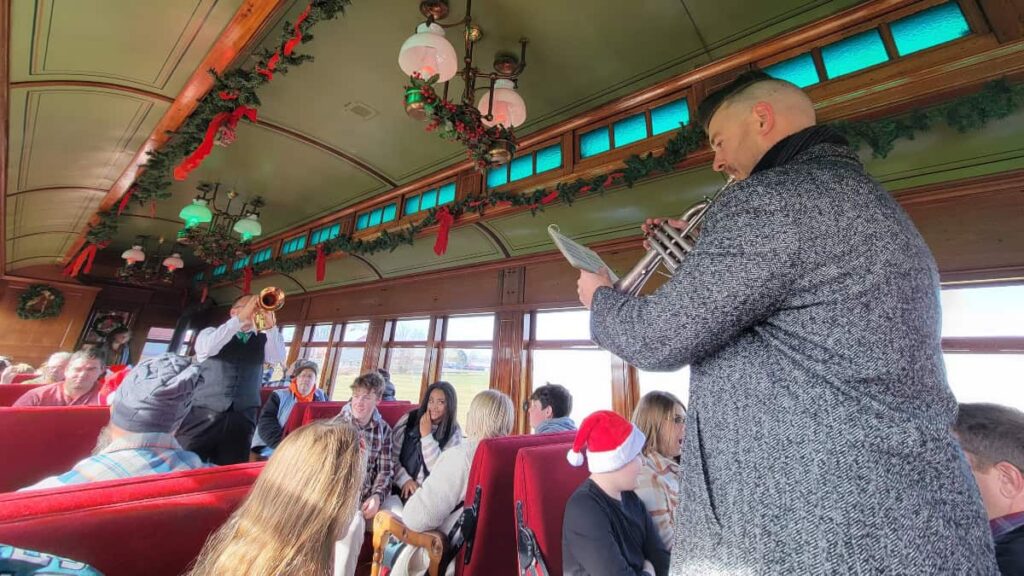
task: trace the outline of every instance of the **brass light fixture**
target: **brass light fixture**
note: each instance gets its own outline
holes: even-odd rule
[[[123,282],[136,285],[162,284],[167,285],[173,284],[174,278],[174,272],[184,266],[177,244],[173,244],[168,251],[164,250],[166,243],[162,237],[157,240],[155,247],[151,247],[150,236],[137,236],[133,246],[121,254],[125,262],[116,272],[117,279]]]
[[[196,256],[211,264],[217,264],[245,255],[248,246],[252,239],[262,234],[262,227],[259,221],[260,209],[266,204],[259,195],[244,203],[236,213],[231,208],[238,195],[234,189],[227,191],[227,204],[222,208],[217,206],[220,183],[201,182],[197,187],[199,194],[178,215],[185,223],[185,227],[178,232],[178,242],[191,247]]]

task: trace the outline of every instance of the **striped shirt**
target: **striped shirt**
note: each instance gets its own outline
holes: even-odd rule
[[[394,472],[394,485],[400,490],[408,480],[415,480],[418,484],[422,485],[427,475],[427,471],[432,471],[442,451],[460,444],[462,440],[462,432],[458,424],[454,424],[454,429],[446,445],[442,449],[434,435],[438,427],[435,423],[431,428],[431,434],[420,438],[421,452],[424,464],[420,469],[416,478],[413,478],[400,462],[400,457],[404,443],[409,414],[406,414],[399,419],[393,431],[393,442],[392,449]],[[419,427],[418,419],[412,425]]]
[[[382,503],[390,493],[391,484],[393,477],[392,442],[392,430],[388,423],[384,421],[379,412],[375,408],[371,418],[365,426],[361,425],[352,415],[351,404],[346,404],[338,415],[331,421],[342,421],[350,423],[358,429],[362,438],[366,445],[367,455],[367,468],[360,499],[365,502],[370,496],[377,495]]]
[[[22,490],[33,490],[98,481],[128,478],[208,467],[195,453],[184,450],[173,436],[165,433],[126,433],[122,437],[115,439],[100,453],[80,461],[69,471],[60,475],[47,478]]]

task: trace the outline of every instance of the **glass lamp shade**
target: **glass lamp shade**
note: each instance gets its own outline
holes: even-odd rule
[[[491,110],[492,120],[482,119],[484,125],[490,127],[497,125],[503,125],[507,128],[512,128],[521,125],[526,119],[526,104],[522,97],[517,93],[511,80],[500,79],[495,81],[493,103]],[[477,107],[482,116],[487,116],[490,95],[485,92],[478,102]]]
[[[233,228],[233,230],[241,235],[243,241],[247,241],[262,234],[262,227],[255,214],[251,214],[236,222]]]
[[[130,265],[145,260],[145,254],[142,249],[142,245],[133,245],[131,249],[124,251],[121,256]]]
[[[435,74],[439,75],[439,82],[445,82],[451,79],[456,74],[458,66],[458,59],[454,47],[445,39],[444,29],[437,24],[430,24],[422,23],[417,28],[417,33],[409,37],[402,45],[399,56],[399,66],[406,74],[411,76],[417,73],[426,80]]]
[[[173,272],[178,269],[183,268],[184,263],[179,253],[172,253],[171,255],[163,260],[163,266],[167,268],[169,272]]]
[[[186,222],[186,228],[190,228],[198,224],[211,222],[213,217],[212,213],[207,206],[207,201],[199,198],[195,198],[190,205],[185,206],[180,212],[179,217]]]

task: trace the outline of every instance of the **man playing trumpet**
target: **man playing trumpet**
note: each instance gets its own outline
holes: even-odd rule
[[[260,389],[264,362],[279,363],[286,360],[286,348],[273,311],[261,310],[259,297],[252,295],[245,295],[237,299],[230,310],[230,319],[216,328],[206,328],[197,335],[195,350],[200,370],[200,380],[196,387],[191,410],[182,423],[177,434],[178,441],[185,449],[196,453],[205,461],[221,465],[247,462],[260,404]],[[262,332],[257,330],[256,324],[261,324]]]
[[[837,573],[950,574],[996,574],[993,548],[982,505],[961,451],[949,431],[958,407],[945,381],[941,347],[938,273],[933,258],[908,216],[865,170],[842,136],[816,122],[812,101],[794,85],[749,71],[703,102],[698,112],[715,154],[713,168],[735,179],[708,210],[698,242],[666,284],[649,296],[632,297],[614,290],[607,275],[582,272],[577,286],[582,303],[591,310],[592,340],[643,370],[668,371],[691,365],[690,396],[672,574],[830,574]]]

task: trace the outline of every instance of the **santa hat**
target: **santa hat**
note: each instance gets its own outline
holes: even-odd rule
[[[578,431],[571,450],[567,454],[568,462],[574,466],[581,466],[584,461],[582,450],[586,446],[588,466],[591,473],[613,472],[628,464],[640,454],[645,442],[645,436],[638,428],[613,411],[597,411],[584,419]]]

